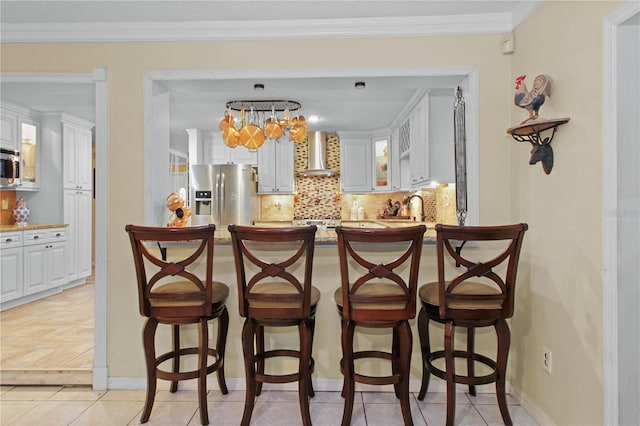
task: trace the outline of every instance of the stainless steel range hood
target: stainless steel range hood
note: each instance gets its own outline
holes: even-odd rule
[[[333,176],[337,174],[335,171],[328,169],[327,162],[327,136],[326,132],[315,131],[317,132],[309,132],[307,137],[308,155],[308,165],[306,170],[298,173],[298,176]]]

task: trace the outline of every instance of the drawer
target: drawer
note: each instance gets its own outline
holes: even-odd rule
[[[66,241],[67,239],[67,232],[65,228],[55,228],[53,229],[49,229],[48,232],[48,242],[62,241]]]
[[[48,240],[48,230],[44,229],[34,230],[24,231],[23,236],[24,240],[22,244],[26,246],[30,245],[46,243]]]
[[[22,230],[17,232],[4,232],[0,233],[0,247],[4,248],[21,247],[22,245],[22,238],[23,234]]]

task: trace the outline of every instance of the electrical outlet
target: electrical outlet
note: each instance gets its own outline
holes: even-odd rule
[[[552,372],[552,352],[547,348],[543,346],[542,349],[542,367],[547,373],[551,374]]]

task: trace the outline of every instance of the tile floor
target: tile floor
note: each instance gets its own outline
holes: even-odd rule
[[[93,391],[89,388],[50,386],[33,387],[19,386],[1,386],[0,391],[0,424],[4,426],[15,425],[61,425],[86,426],[111,425],[115,426],[138,425],[143,406],[145,391]],[[196,390],[180,390],[175,394],[159,390],[148,425],[200,425]],[[399,405],[392,392],[357,392],[351,425],[390,426],[403,424]],[[267,426],[285,425],[289,426],[301,424],[296,391],[264,390],[256,403],[251,424]],[[458,393],[456,411],[456,425],[501,425],[502,421],[493,394],[480,394],[476,397]],[[211,425],[240,425],[244,404],[244,391],[238,390],[223,396],[216,389],[208,393],[208,406]],[[442,393],[428,393],[424,401],[418,401],[413,393],[411,398],[412,416],[415,425],[444,425],[446,415],[446,395]],[[339,392],[317,392],[310,405],[311,416],[314,426],[339,425],[342,417],[343,401]],[[536,424],[532,417],[514,400],[508,397],[512,419],[515,425],[527,426]]]

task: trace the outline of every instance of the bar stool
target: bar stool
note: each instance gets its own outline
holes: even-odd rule
[[[343,394],[345,401],[342,422],[343,426],[350,425],[354,400],[355,382],[375,385],[394,384],[395,395],[399,398],[405,425],[413,425],[409,403],[409,375],[412,346],[412,335],[408,320],[416,316],[416,299],[419,265],[425,225],[419,225],[403,228],[388,228],[380,229],[336,227],[341,275],[341,287],[335,290],[334,296],[342,324],[342,352],[341,369],[344,377]],[[393,328],[391,353],[377,350],[354,351],[353,339],[356,326],[375,328]],[[391,361],[391,376],[369,376],[355,372],[354,359],[375,358]]]
[[[229,319],[225,303],[230,290],[225,284],[213,281],[213,250],[215,225],[195,227],[176,228],[127,225],[125,229],[130,238],[137,278],[140,315],[147,317],[143,333],[143,340],[147,372],[147,389],[144,409],[141,418],[141,423],[148,422],[154,402],[157,379],[171,380],[170,392],[177,392],[178,381],[197,378],[201,424],[209,424],[206,396],[206,376],[216,370],[219,387],[223,395],[228,393],[224,373],[224,358]],[[173,346],[171,351],[156,356],[155,335],[158,324],[171,325]],[[180,248],[189,252],[178,260],[164,260],[156,255],[154,247],[167,242],[186,242]],[[198,324],[198,347],[180,348],[180,327],[188,324]],[[208,348],[209,339],[207,321],[218,318],[217,348]],[[180,371],[180,359],[188,355],[198,355],[197,369],[189,371]],[[171,372],[160,367],[167,361],[172,361]],[[206,270],[204,279],[197,275],[202,268]],[[213,363],[208,364],[209,357],[214,357]]]
[[[470,395],[476,395],[475,386],[495,382],[498,405],[505,425],[513,425],[506,401],[505,387],[506,371],[510,340],[510,332],[506,319],[513,316],[515,287],[518,263],[524,234],[528,228],[527,224],[499,226],[454,226],[437,224],[436,228],[437,234],[437,249],[438,281],[422,285],[419,291],[422,307],[418,319],[423,365],[422,383],[418,399],[423,400],[427,393],[431,373],[447,382],[447,425],[453,425],[455,414],[455,383],[468,384]],[[494,327],[497,335],[497,352],[495,360],[474,351],[474,330],[481,327]],[[444,324],[444,350],[431,352],[429,336],[429,320]],[[480,248],[482,252],[468,248],[464,251],[479,257],[484,251],[486,260],[473,260],[456,247],[469,241],[486,242]],[[462,327],[467,329],[467,350],[454,349],[454,327]],[[455,358],[466,360],[467,369],[466,376],[455,370]],[[492,372],[479,376],[475,374],[475,364],[478,362],[490,368]],[[445,371],[435,367],[434,361],[445,358]],[[450,272],[454,264],[465,269],[456,274]]]
[[[311,285],[316,226],[277,228],[266,228],[229,225],[236,267],[240,315],[245,318],[242,334],[242,339],[246,376],[246,398],[241,426],[249,425],[256,397],[261,393],[262,383],[281,383],[298,382],[300,407],[303,425],[311,425],[308,399],[314,395],[311,379],[313,367],[312,349],[316,309],[320,296],[319,290]],[[283,349],[265,350],[264,326],[273,327],[297,326],[300,340],[299,350]],[[298,371],[290,374],[265,374],[265,361],[281,357],[298,358]],[[261,260],[265,258],[279,260]]]

